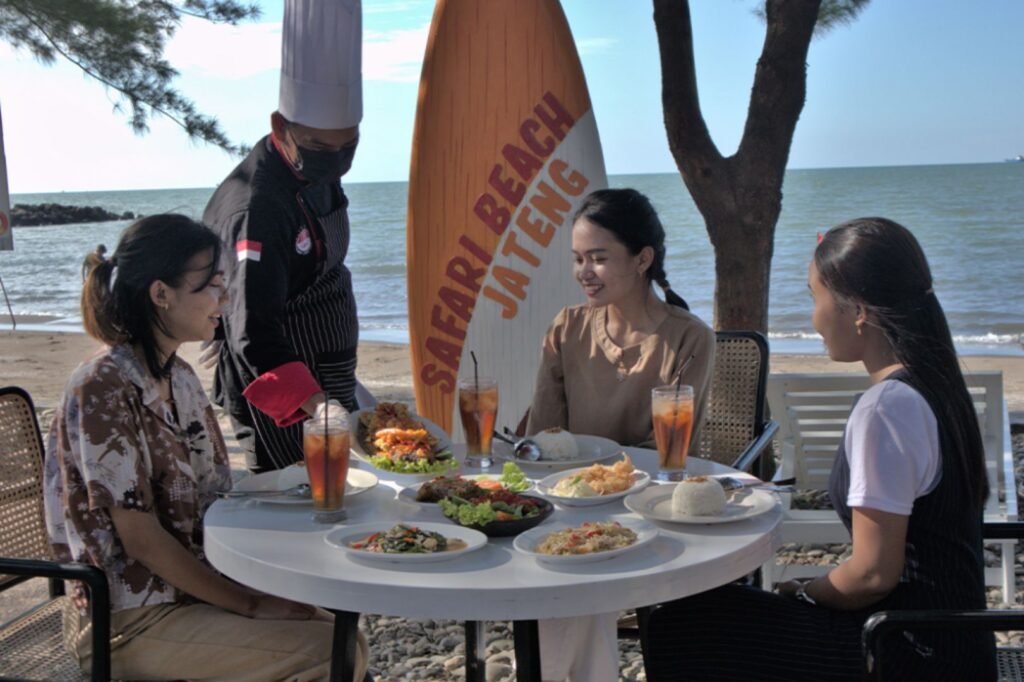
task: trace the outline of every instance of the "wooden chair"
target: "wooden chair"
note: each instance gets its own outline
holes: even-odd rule
[[[826,490],[834,458],[854,402],[870,385],[868,376],[859,374],[772,374],[768,381],[767,398],[771,414],[779,423],[778,438],[783,456],[776,478],[795,477],[797,490]],[[964,375],[977,411],[983,439],[991,493],[985,510],[985,522],[1017,521],[1016,486],[1008,419],[1003,395],[1002,372],[979,372]],[[790,495],[783,495],[786,508],[782,529],[782,543],[805,543],[828,544],[850,542],[849,535],[832,510],[802,510],[789,507]],[[986,583],[1002,586],[1004,602],[1011,599],[1014,591],[1014,541],[998,540],[1002,555],[1001,567],[986,569]],[[789,565],[773,562],[765,565],[762,574],[764,587],[793,578],[819,575],[829,570],[828,566]]]
[[[765,477],[769,474],[770,460],[761,456],[771,444],[779,425],[765,418],[765,402],[769,355],[768,342],[762,334],[752,331],[716,331],[715,360],[712,379],[697,456],[713,460],[747,472],[757,465],[759,474]]]
[[[918,630],[935,629],[965,631],[1024,631],[1024,609],[986,609],[961,611],[945,610],[912,610],[886,611],[875,613],[866,621],[862,635],[865,669],[865,679],[879,681],[887,679],[883,667],[878,663],[887,637],[905,630]],[[1013,680],[1024,680],[1024,647],[998,646],[996,653],[997,677],[1002,682]],[[1014,541],[1024,539],[1024,523],[1017,522],[985,523],[983,532],[986,538]]]
[[[46,530],[43,508],[43,447],[32,401],[26,392],[17,388],[0,388],[0,592],[35,577],[48,578],[50,582],[49,597],[7,623],[0,625],[0,679],[81,680],[83,676],[77,663],[64,647],[62,633],[62,614],[68,598],[63,595],[63,580],[81,580],[89,590],[93,630],[93,665],[90,680],[110,680],[109,627],[110,610],[108,585],[104,574],[95,567],[83,564],[61,564],[53,560]]]

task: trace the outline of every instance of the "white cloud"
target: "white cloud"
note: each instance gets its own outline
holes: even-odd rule
[[[370,80],[409,83],[418,82],[429,33],[429,23],[420,27],[411,29],[399,29],[388,31],[364,31],[363,52],[363,80]]]
[[[183,73],[188,72],[215,78],[239,78],[280,69],[281,24],[277,23],[246,24],[237,26],[219,25],[195,18],[185,18],[179,30],[166,48],[165,58]],[[381,31],[364,30],[363,61],[364,79],[393,82],[416,82],[419,77],[429,30],[429,23],[416,28]],[[398,2],[394,7],[398,11]]]
[[[615,38],[589,38],[576,41],[577,49],[580,55],[595,54],[609,51],[615,45],[620,41]]]
[[[281,27],[280,22],[243,24],[236,26],[217,24],[194,17],[185,17],[179,29],[166,47],[164,55],[167,61],[182,72],[188,71],[216,78],[239,78],[280,69]]]

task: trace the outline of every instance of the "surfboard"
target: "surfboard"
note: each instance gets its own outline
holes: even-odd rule
[[[412,368],[418,412],[445,428],[457,443],[463,437],[455,398],[457,378],[474,376],[470,351],[478,358],[480,375],[497,378],[500,396],[497,425],[515,427],[530,405],[544,333],[561,307],[584,301],[572,273],[571,218],[588,193],[608,186],[599,137],[583,71],[568,24],[557,0],[517,0],[513,2],[480,2],[476,0],[437,0],[422,71],[411,161],[407,229],[408,294]]]
[[[6,162],[4,150],[3,136],[2,115],[0,115],[0,250],[13,250],[13,236],[10,218],[10,206],[7,179]]]

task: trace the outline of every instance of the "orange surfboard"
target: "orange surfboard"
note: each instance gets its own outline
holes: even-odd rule
[[[560,308],[584,301],[574,277],[571,249],[571,217],[588,193],[608,186],[599,138],[582,68],[568,24],[557,0],[517,0],[513,2],[481,2],[477,0],[437,0],[422,73],[411,162],[407,231],[409,325],[417,411],[462,440],[456,397],[456,379],[474,376],[470,350],[478,357],[480,374],[497,378],[500,394],[497,424],[515,426],[530,405],[543,335]]]

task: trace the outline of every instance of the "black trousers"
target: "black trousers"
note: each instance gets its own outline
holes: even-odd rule
[[[856,612],[838,611],[817,606],[747,586],[729,585],[665,605],[652,612],[648,633],[647,677],[650,682],[715,680],[720,681],[820,681],[861,680],[863,667],[860,639],[863,622],[874,609]],[[903,633],[886,646],[885,678],[895,680],[982,680],[995,679],[989,634],[969,635],[964,633],[937,635]]]

